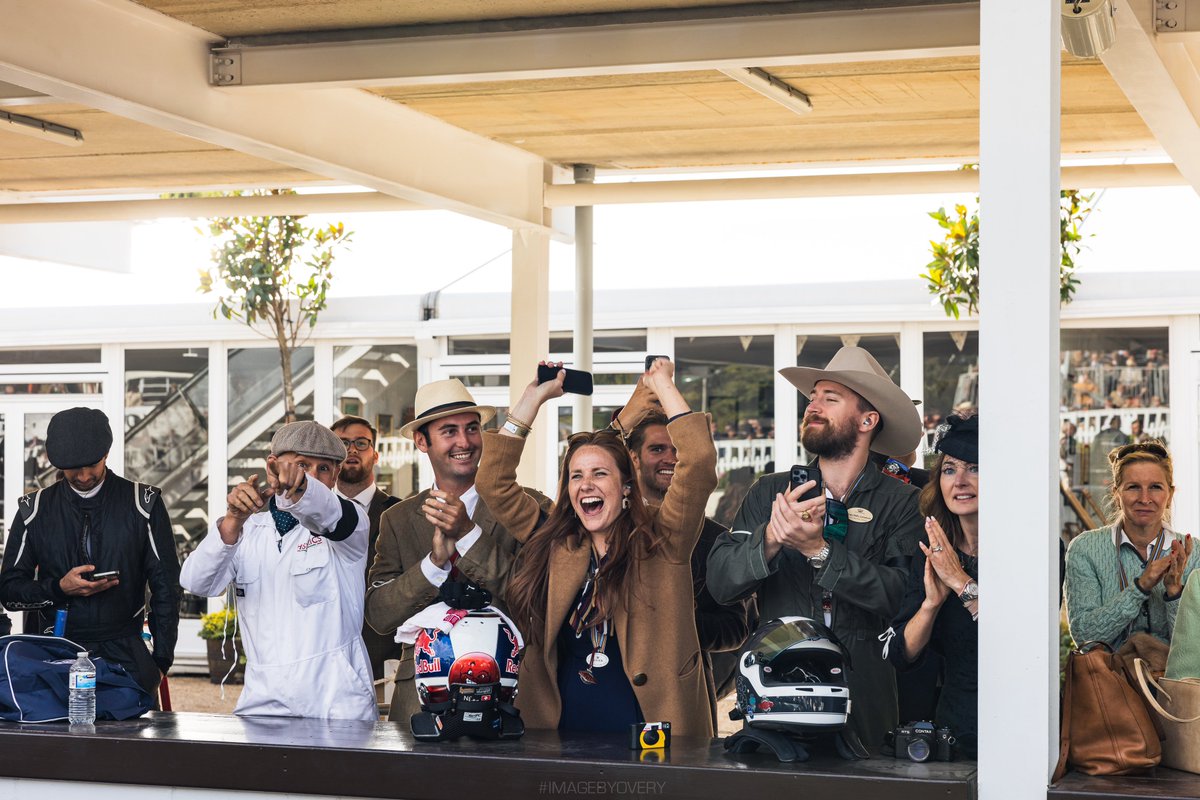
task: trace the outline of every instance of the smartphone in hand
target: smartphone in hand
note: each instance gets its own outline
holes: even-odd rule
[[[801,465],[795,465],[791,468],[790,487],[794,488],[809,481],[816,481],[816,486],[802,494],[800,501],[812,500],[824,495],[824,488],[819,468],[815,466]]]
[[[645,364],[644,371],[648,371],[656,360],[660,358],[669,359],[669,357],[665,355],[647,355],[645,359]]]
[[[570,369],[565,369],[566,375],[563,387],[564,392],[588,396],[593,395],[593,381],[592,374],[585,371]],[[560,368],[546,365],[539,365],[537,372],[537,383],[542,384],[554,380],[557,376]]]

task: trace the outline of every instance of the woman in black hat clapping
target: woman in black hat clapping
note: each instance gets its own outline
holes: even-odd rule
[[[938,454],[928,484],[920,494],[920,508],[926,519],[927,542],[921,542],[911,570],[901,611],[887,635],[884,655],[901,671],[918,665],[929,650],[944,656],[945,674],[935,716],[936,725],[950,727],[964,755],[974,756],[977,736],[978,559],[978,417],[950,416],[939,428],[934,447]]]

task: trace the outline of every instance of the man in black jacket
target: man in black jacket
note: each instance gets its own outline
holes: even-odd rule
[[[0,600],[8,609],[30,611],[38,634],[52,630],[57,609],[68,609],[65,637],[112,662],[119,663],[156,699],[159,682],[171,666],[178,633],[179,565],[170,521],[158,488],[129,481],[108,470],[106,462],[113,439],[107,416],[97,409],[73,408],[54,415],[48,427],[46,447],[49,461],[63,472],[63,480],[21,498],[0,571]],[[150,590],[149,622],[154,644],[152,656],[141,638],[148,585]]]

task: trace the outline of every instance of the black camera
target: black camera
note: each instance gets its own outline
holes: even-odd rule
[[[630,734],[630,749],[637,750],[669,749],[671,734],[671,722],[666,722],[631,723]]]
[[[931,722],[919,721],[899,726],[893,731],[885,734],[884,753],[899,758],[907,758],[915,762],[938,761],[954,761],[954,747],[957,741],[949,727],[936,728]]]

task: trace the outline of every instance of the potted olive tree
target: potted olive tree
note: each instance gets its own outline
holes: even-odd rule
[[[210,682],[215,683],[227,682],[237,684],[243,683],[246,660],[241,640],[236,611],[224,608],[220,610],[202,615],[199,636],[206,640]]]

